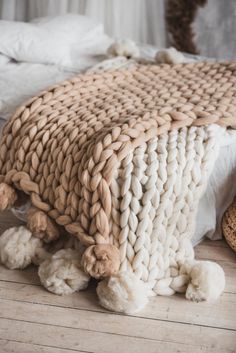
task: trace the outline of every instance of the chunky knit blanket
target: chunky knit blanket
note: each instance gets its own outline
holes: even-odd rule
[[[180,267],[188,258],[193,258],[193,251],[190,242],[194,229],[194,223],[198,202],[205,188],[218,151],[218,134],[226,127],[236,128],[236,63],[196,63],[172,65],[136,65],[132,68],[80,75],[53,87],[30,100],[20,108],[4,128],[0,146],[0,180],[30,195],[32,204],[44,212],[59,225],[65,227],[66,231],[76,236],[87,247],[81,260],[85,271],[95,278],[109,277],[118,272],[131,271],[140,279],[147,283],[151,292],[159,294],[173,294],[176,290],[182,291],[186,283],[186,278]]]

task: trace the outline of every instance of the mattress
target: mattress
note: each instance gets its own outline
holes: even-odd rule
[[[220,152],[213,171],[209,180],[206,191],[199,204],[195,232],[192,241],[195,246],[198,243],[206,236],[212,239],[219,239],[222,237],[221,226],[221,219],[224,212],[231,202],[236,194],[236,185],[235,181],[236,167],[236,131],[222,131]],[[6,60],[2,60],[0,55],[0,129],[4,125],[5,121],[13,114],[16,108],[26,100],[51,85],[57,83],[70,77],[79,72],[83,72],[83,67],[75,72],[73,71],[66,71],[56,66],[39,64],[23,63],[17,63]],[[145,46],[141,48],[141,54],[143,58],[148,59],[153,58],[156,48]],[[117,67],[122,66],[123,59],[117,59]],[[105,64],[109,67],[109,59]],[[197,57],[193,57],[192,60],[197,60]],[[97,65],[101,62],[98,58]]]

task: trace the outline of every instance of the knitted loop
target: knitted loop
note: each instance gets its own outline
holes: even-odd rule
[[[170,295],[176,292],[185,292],[189,279],[188,275],[180,271],[180,265],[188,259],[192,259],[194,255],[190,239],[193,233],[194,225],[198,202],[202,194],[218,153],[217,138],[219,130],[212,126],[207,127],[194,127],[175,130],[152,139],[138,147],[126,156],[120,164],[117,177],[113,180],[111,189],[112,197],[112,207],[115,211],[112,216],[113,243],[120,249],[120,271],[125,273],[131,271],[140,279],[148,283],[150,290],[157,294],[164,295]]]
[[[126,240],[129,236],[133,245],[136,229],[139,238],[134,246],[137,251],[134,255],[131,248],[127,250],[129,260],[134,257],[133,267],[139,270],[141,261],[146,266],[147,258],[143,246],[146,236],[151,230],[151,225],[154,220],[153,213],[149,219],[145,219],[144,212],[139,215],[140,225],[136,225],[139,210],[137,205],[140,201],[143,179],[139,171],[150,173],[152,178],[144,193],[144,209],[149,212],[153,202],[158,204],[161,195],[153,195],[151,186],[159,183],[166,191],[176,177],[177,171],[176,157],[188,160],[203,157],[199,149],[199,154],[193,150],[196,133],[194,129],[189,136],[189,148],[185,157],[174,155],[178,137],[173,134],[170,143],[169,157],[163,153],[158,179],[151,172],[154,167],[148,162],[133,162],[134,175],[127,165],[125,185],[127,196],[133,198],[124,202],[120,219],[113,210],[112,204],[116,196],[111,193],[114,177],[120,164],[132,155],[133,151],[137,148],[135,154],[140,161],[144,156],[144,150],[138,148],[158,136],[163,136],[169,131],[194,126],[199,127],[214,123],[225,126],[236,127],[236,79],[235,75],[236,63],[196,63],[172,65],[137,65],[129,69],[115,70],[99,73],[90,72],[84,75],[80,75],[53,87],[28,101],[24,106],[20,107],[4,128],[0,146],[0,180],[30,194],[33,205],[44,211],[59,224],[78,237],[85,245],[104,244],[110,243],[111,238],[117,242],[117,233],[110,235],[113,228],[117,232],[119,227],[125,224],[125,220],[130,219],[132,232],[128,235],[126,230],[122,228],[122,237]],[[191,170],[194,178],[198,179],[197,172],[190,163],[186,168],[186,187],[190,185],[189,176],[187,172]],[[149,144],[151,159],[158,154],[154,147]],[[185,232],[186,226],[184,221],[178,220],[178,226]],[[162,213],[167,214],[171,210],[166,203]],[[178,193],[173,196],[170,190],[165,197],[177,197]],[[168,164],[173,170],[172,175],[170,170],[164,171]],[[161,271],[165,271],[168,264],[164,264]],[[121,254],[122,260],[126,251],[122,249]],[[115,211],[120,212],[116,201]],[[163,229],[170,226],[164,222]],[[173,158],[173,162],[169,162],[168,158]],[[160,208],[159,217],[163,217]],[[165,181],[166,173],[169,179]],[[132,189],[128,189],[129,182]]]

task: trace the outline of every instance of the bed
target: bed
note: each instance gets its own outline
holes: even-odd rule
[[[2,128],[5,122],[14,112],[18,106],[40,91],[52,85],[71,77],[88,69],[99,70],[111,67],[121,67],[130,63],[127,59],[120,57],[113,59],[107,59],[106,54],[106,49],[108,45],[112,40],[104,35],[100,25],[92,25],[90,21],[86,26],[82,19],[84,31],[86,30],[86,37],[81,29],[79,34],[83,39],[78,50],[76,50],[76,58],[69,62],[57,61],[53,62],[53,52],[50,58],[50,46],[52,43],[44,42],[42,38],[41,42],[34,43],[26,36],[15,36],[15,42],[22,42],[23,46],[18,46],[14,51],[7,41],[12,40],[12,35],[3,37],[3,32],[0,28],[0,128]],[[206,236],[211,239],[219,239],[222,237],[221,226],[221,221],[223,213],[232,201],[236,193],[235,172],[236,174],[236,131],[224,131],[221,137],[221,144],[219,156],[215,165],[209,181],[207,189],[199,204],[195,232],[192,241],[195,246],[198,243]],[[63,27],[66,22],[75,23],[78,19],[77,15],[66,15],[58,23],[53,19],[42,19],[35,21],[32,25],[39,29],[39,26],[44,26],[44,29],[52,33],[52,29],[59,24],[64,32]],[[153,60],[157,48],[146,45],[140,46],[140,54],[142,59]],[[43,61],[40,57],[39,52],[47,51],[47,55],[42,55]],[[201,60],[201,58],[196,57],[189,57],[190,60]],[[33,49],[29,56],[27,56],[27,48]],[[5,23],[5,34],[8,29],[6,21],[0,21]],[[70,46],[74,49],[74,42],[71,40]],[[72,26],[75,33],[77,26]],[[66,53],[68,49],[65,44],[64,48]],[[10,28],[10,30],[14,35],[14,29]],[[59,59],[61,50],[58,55],[54,54]],[[33,56],[34,44],[36,49]],[[60,34],[57,30],[57,39]],[[60,48],[57,44],[56,49]],[[44,58],[47,57],[46,63]]]

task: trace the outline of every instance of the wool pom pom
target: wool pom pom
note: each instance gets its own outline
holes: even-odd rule
[[[121,39],[116,41],[108,48],[107,53],[108,55],[112,57],[117,56],[123,56],[128,58],[132,58],[139,57],[140,54],[139,49],[135,43],[135,42],[129,39]]]
[[[59,238],[59,230],[57,226],[54,221],[47,216],[44,212],[37,209],[38,208],[30,207],[27,212],[27,226],[31,231],[34,235],[36,237],[45,241],[43,242],[51,242],[51,241]]]
[[[22,269],[26,267],[33,262],[40,262],[40,258],[46,256],[46,253],[43,248],[43,244],[41,240],[37,238],[33,237],[31,232],[23,226],[18,227],[13,227],[7,230],[1,235],[0,240],[0,262],[10,269]]]
[[[161,50],[156,53],[155,57],[155,61],[158,63],[176,64],[188,62],[188,61],[181,52],[177,51],[175,48],[171,47],[171,48]]]
[[[196,261],[192,261],[187,263],[185,267],[188,274],[190,278],[190,282],[187,288],[186,294],[186,298],[190,300],[198,302],[203,300],[210,301],[215,301],[220,296],[224,289],[225,285],[225,275],[223,269],[217,263],[209,261]]]
[[[41,281],[45,288],[54,293],[60,295],[66,295],[86,288],[88,284],[90,277],[82,269],[80,262],[80,257],[77,251],[72,249],[62,249],[57,252],[48,259],[43,262],[39,267],[38,273]]]
[[[15,190],[10,186],[5,183],[0,183],[0,211],[2,211],[10,208],[13,206],[17,199],[17,195]]]
[[[120,274],[105,279],[98,284],[97,291],[100,303],[102,306],[109,310],[126,313],[134,313],[142,309],[147,304],[148,300],[147,296],[148,292],[147,288],[144,282],[140,280],[132,273],[120,273]]]
[[[117,273],[119,269],[120,263],[120,257],[119,250],[115,246],[108,244],[100,244],[96,245],[93,245],[87,248],[84,253],[82,257],[82,265],[86,273],[93,277],[97,279],[105,277],[108,277]]]

